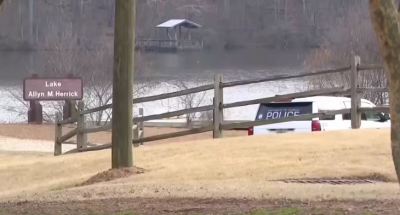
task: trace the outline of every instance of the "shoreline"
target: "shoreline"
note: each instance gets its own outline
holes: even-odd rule
[[[276,83],[268,85],[258,84],[229,88],[224,91],[224,103],[229,103],[267,97],[282,93],[294,91],[294,89],[281,89],[278,81]],[[22,93],[17,89],[13,93],[20,98],[15,98],[12,94],[5,91],[0,87],[0,97],[4,98],[4,103],[0,107],[0,112],[5,113],[0,115],[0,122],[22,122],[26,121],[27,113],[27,102],[22,102]],[[134,112],[138,112],[138,108],[144,108],[144,116],[170,112],[178,110],[185,109],[186,105],[185,97],[177,97],[174,98],[142,103],[134,105]],[[246,106],[226,109],[224,114],[226,120],[252,120],[257,110],[257,105]],[[194,95],[194,103],[190,106],[197,107],[210,105],[212,100],[213,95],[213,91],[205,91],[207,92]],[[147,92],[137,97],[143,97],[163,94],[165,93],[177,91],[174,87],[168,88],[168,85],[164,84],[159,84]],[[100,103],[96,97],[90,97],[93,93],[85,91],[84,99],[89,105],[84,109],[89,109],[100,106]],[[53,115],[57,106],[57,102],[50,102],[42,101],[43,110]],[[187,87],[193,87],[197,86],[195,82],[191,82]],[[106,115],[102,117],[105,119]]]

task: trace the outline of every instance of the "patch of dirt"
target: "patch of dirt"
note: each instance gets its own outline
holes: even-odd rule
[[[162,215],[183,214],[199,214],[206,215],[211,214],[215,215],[240,214],[262,210],[275,211],[284,208],[293,208],[296,215],[308,215],[312,214],[319,215],[332,215],[336,214],[347,215],[364,215],[368,214],[381,215],[387,215],[400,214],[400,200],[378,200],[358,201],[354,200],[340,201],[295,201],[278,199],[274,200],[232,199],[207,199],[185,198],[119,198],[117,199],[108,199],[81,201],[57,202],[24,202],[0,203],[0,214],[5,214],[10,215],[17,214],[34,215],[38,214],[45,215],[60,215],[83,214],[107,215],[129,211],[134,212],[135,215],[151,215],[158,214]],[[270,214],[288,214],[290,213],[272,213]]]
[[[122,178],[125,178],[134,175],[143,174],[145,171],[145,169],[137,167],[133,167],[129,168],[112,169],[102,172],[101,172],[93,176],[86,181],[76,186],[86,186],[98,183],[110,181]]]

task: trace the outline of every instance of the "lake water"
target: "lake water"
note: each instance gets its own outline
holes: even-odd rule
[[[302,63],[308,53],[304,51],[267,51],[254,50],[250,51],[224,52],[193,52],[172,54],[160,53],[147,53],[143,55],[151,72],[150,80],[152,89],[142,93],[138,97],[153,95],[182,90],[178,83],[183,82],[188,87],[193,87],[213,82],[213,74],[223,74],[225,81],[259,78],[279,74],[293,74],[303,71]],[[39,53],[0,52],[0,97],[2,101],[0,108],[0,122],[17,122],[26,121],[26,103],[22,101],[22,79],[29,76],[31,71],[39,72],[46,68],[46,60]],[[290,80],[286,81],[262,83],[224,89],[224,103],[261,98],[278,94],[297,91],[302,85],[302,80]],[[185,98],[175,98],[166,100],[145,103],[135,106],[135,113],[138,107],[143,107],[146,115],[155,114],[184,108]],[[256,106],[250,106],[228,109],[225,114],[227,119],[252,119],[256,110]],[[199,102],[203,105],[212,103],[213,92],[209,91],[204,94],[200,93],[195,95],[192,102],[196,107]],[[50,114],[54,112],[54,103],[42,102],[46,112]],[[91,100],[89,93],[85,97]],[[139,82],[137,86],[144,84]]]

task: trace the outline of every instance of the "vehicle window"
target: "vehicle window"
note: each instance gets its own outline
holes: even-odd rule
[[[319,117],[319,120],[335,120],[335,115],[327,115],[325,116]],[[319,113],[325,112],[330,110],[318,110]]]
[[[307,114],[311,114],[312,112],[312,102],[291,102],[289,103],[275,103],[261,104],[257,114],[256,120],[265,120],[281,118],[293,116],[295,116]]]
[[[379,121],[381,119],[381,115],[380,117],[379,113],[368,112],[366,113],[362,113],[361,115],[361,119],[367,121]]]
[[[341,116],[343,116],[343,120],[351,120],[351,114],[350,113],[346,113]]]
[[[379,113],[368,112],[366,113],[361,113],[361,120],[368,121],[379,121],[381,118],[381,114]],[[351,114],[349,113],[345,114],[343,114],[343,120],[351,120]]]

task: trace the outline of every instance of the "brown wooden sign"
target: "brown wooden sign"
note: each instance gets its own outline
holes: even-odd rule
[[[40,100],[82,100],[83,96],[83,82],[81,78],[25,78],[23,85],[23,97],[25,101]]]

